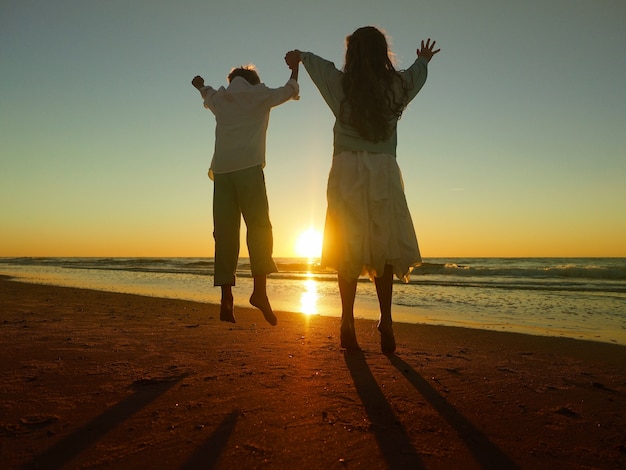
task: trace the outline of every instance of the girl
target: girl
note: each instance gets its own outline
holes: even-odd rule
[[[309,52],[289,51],[284,58],[290,67],[301,61],[335,117],[333,160],[327,187],[327,209],[321,265],[337,270],[342,307],[340,335],[342,347],[349,350],[359,350],[354,327],[354,304],[358,277],[366,273],[375,283],[380,309],[379,331],[381,335],[381,350],[387,354],[394,353],[396,346],[392,326],[391,308],[393,276],[407,282],[412,269],[421,263],[419,248],[406,200],[400,171],[396,161],[397,122],[409,102],[415,97],[426,81],[428,61],[441,50],[434,50],[435,41],[422,41],[415,61],[406,71],[396,71],[392,63],[385,35],[376,28],[369,26],[358,29],[346,39],[345,65],[343,71],[337,70],[334,64]]]

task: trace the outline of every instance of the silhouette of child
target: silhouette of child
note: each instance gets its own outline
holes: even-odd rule
[[[381,336],[381,348],[384,353],[393,353],[396,348],[391,315],[393,275],[407,282],[412,268],[422,262],[413,224],[407,204],[400,170],[396,161],[397,122],[405,108],[425,84],[428,62],[440,50],[434,50],[435,42],[422,41],[415,61],[406,71],[396,71],[392,63],[385,35],[376,28],[369,26],[358,29],[348,37],[343,71],[338,70],[332,63],[309,52],[291,51],[284,56],[287,63],[301,61],[335,117],[333,159],[327,186],[327,209],[321,265],[337,270],[342,307],[340,335],[342,348],[359,350],[354,327],[354,305],[358,277],[364,273],[374,280],[380,307],[380,319],[378,326]]]
[[[228,76],[229,86],[216,89],[204,84],[204,79],[199,76],[193,78],[192,85],[198,89],[203,99],[204,107],[212,111],[216,120],[214,152],[208,176],[214,181],[213,208],[215,251],[214,285],[221,287],[220,321],[235,322],[232,288],[235,284],[239,251],[240,223],[242,214],[247,227],[247,242],[254,285],[249,303],[263,312],[264,318],[272,325],[276,325],[277,320],[267,296],[266,285],[267,275],[278,271],[272,257],[273,247],[273,237],[264,174],[267,130],[271,108],[298,96],[298,63],[296,63],[286,84],[278,88],[270,88],[263,84],[253,66],[234,68]]]

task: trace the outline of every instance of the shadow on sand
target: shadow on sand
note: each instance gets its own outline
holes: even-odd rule
[[[416,469],[425,468],[405,429],[396,416],[377,383],[370,370],[364,355],[361,351],[351,351],[345,353],[344,358],[353,380],[357,392],[364,406],[377,442],[389,469]]]
[[[134,393],[123,400],[74,432],[61,440],[49,449],[36,456],[21,468],[27,469],[40,468],[52,469],[61,468],[89,447],[108,432],[153,401],[187,376],[187,373],[179,376],[133,382]]]
[[[501,470],[518,469],[518,465],[492,442],[466,418],[443,397],[419,374],[407,363],[395,355],[389,355],[388,357],[392,365],[398,369],[402,374],[413,386],[447,422],[456,431],[478,463],[485,469]]]
[[[225,448],[231,435],[235,428],[238,419],[241,414],[239,410],[235,410],[226,416],[208,439],[200,446],[183,466],[182,470],[203,469],[210,469],[214,468],[218,461],[224,448]]]

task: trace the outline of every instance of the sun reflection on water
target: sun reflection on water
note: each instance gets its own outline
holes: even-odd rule
[[[315,280],[311,279],[308,279],[303,281],[304,292],[300,295],[300,311],[307,315],[313,315],[318,313],[318,307],[317,305],[319,297],[317,289],[317,284]]]

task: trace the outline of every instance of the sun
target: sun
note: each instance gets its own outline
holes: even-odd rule
[[[295,251],[297,256],[311,259],[320,257],[322,248],[322,236],[321,232],[313,228],[309,228],[300,234],[296,242]]]

